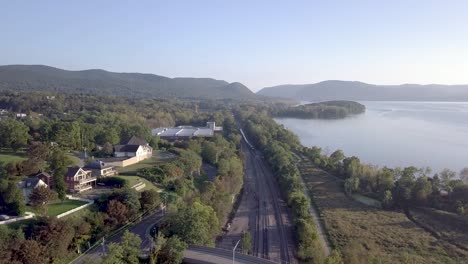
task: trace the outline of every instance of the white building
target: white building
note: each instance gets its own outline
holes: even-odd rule
[[[169,128],[164,127],[160,128],[152,129],[152,136],[158,136],[162,138],[171,139],[180,139],[194,137],[213,137],[215,132],[222,131],[222,127],[216,127],[215,122],[207,122],[207,126],[205,127],[181,126]]]
[[[143,140],[139,139],[135,137],[132,137],[126,144],[116,145],[114,147],[114,157],[137,157],[138,161],[144,160],[152,157],[152,151],[153,151],[152,147],[150,147],[148,143]]]

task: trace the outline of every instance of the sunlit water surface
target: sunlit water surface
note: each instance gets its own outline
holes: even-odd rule
[[[464,167],[468,167],[468,102],[360,102],[366,105],[367,111],[363,114],[340,120],[308,120],[288,118],[280,118],[274,119],[299,136],[303,146],[321,146],[328,154],[337,149],[343,150],[347,156],[357,156],[364,162],[381,166],[402,167],[413,165],[419,167],[431,167],[434,173],[446,168],[459,172]]]

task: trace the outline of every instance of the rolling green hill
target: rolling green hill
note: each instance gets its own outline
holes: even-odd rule
[[[152,97],[167,98],[171,97],[184,98],[236,99],[251,99],[257,96],[245,86],[239,83],[229,83],[225,81],[206,78],[170,78],[153,74],[131,73],[119,73],[96,69],[79,71],[70,71],[42,65],[8,65],[4,66],[0,66],[0,90],[29,91],[42,91],[91,94],[133,97]]]

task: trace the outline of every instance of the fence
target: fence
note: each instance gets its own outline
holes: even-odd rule
[[[33,218],[35,215],[35,214],[30,212],[26,212],[25,215],[26,216],[18,217],[2,221],[0,221],[0,225],[12,223],[18,221],[29,219]]]
[[[71,200],[75,200],[80,201],[87,202],[87,204],[82,205],[73,209],[63,213],[56,216],[57,218],[61,218],[68,215],[83,209],[93,204],[94,204],[94,200],[91,200],[82,198],[74,197],[70,195],[67,195],[67,198]]]

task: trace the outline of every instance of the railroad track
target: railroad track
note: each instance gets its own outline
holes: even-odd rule
[[[254,178],[256,203],[255,222],[251,223],[250,230],[253,235],[253,254],[258,257],[275,261],[281,263],[290,263],[295,260],[290,251],[288,240],[290,230],[285,225],[284,214],[282,206],[279,201],[280,197],[279,188],[273,174],[265,164],[262,158],[257,153],[254,147],[248,140],[242,130],[241,131],[243,138],[242,144],[243,150],[246,155],[247,161],[246,165],[251,167],[251,172]]]
[[[266,180],[266,184],[272,197],[271,198],[272,203],[274,208],[275,218],[279,230],[281,257],[281,262],[290,263],[290,255],[287,237],[280,207],[278,203],[278,198],[276,197],[280,197],[279,190],[271,185],[276,183],[271,183],[272,179]],[[261,160],[256,160],[260,167],[264,176],[267,175],[265,166]]]
[[[254,238],[254,248],[253,253],[258,257],[264,258],[269,259],[268,239],[268,220],[266,216],[268,212],[266,206],[265,196],[264,189],[260,187],[261,184],[258,175],[257,166],[255,165],[254,158],[249,158],[255,177],[255,187],[257,199],[256,227]],[[249,148],[249,155],[254,155]]]

